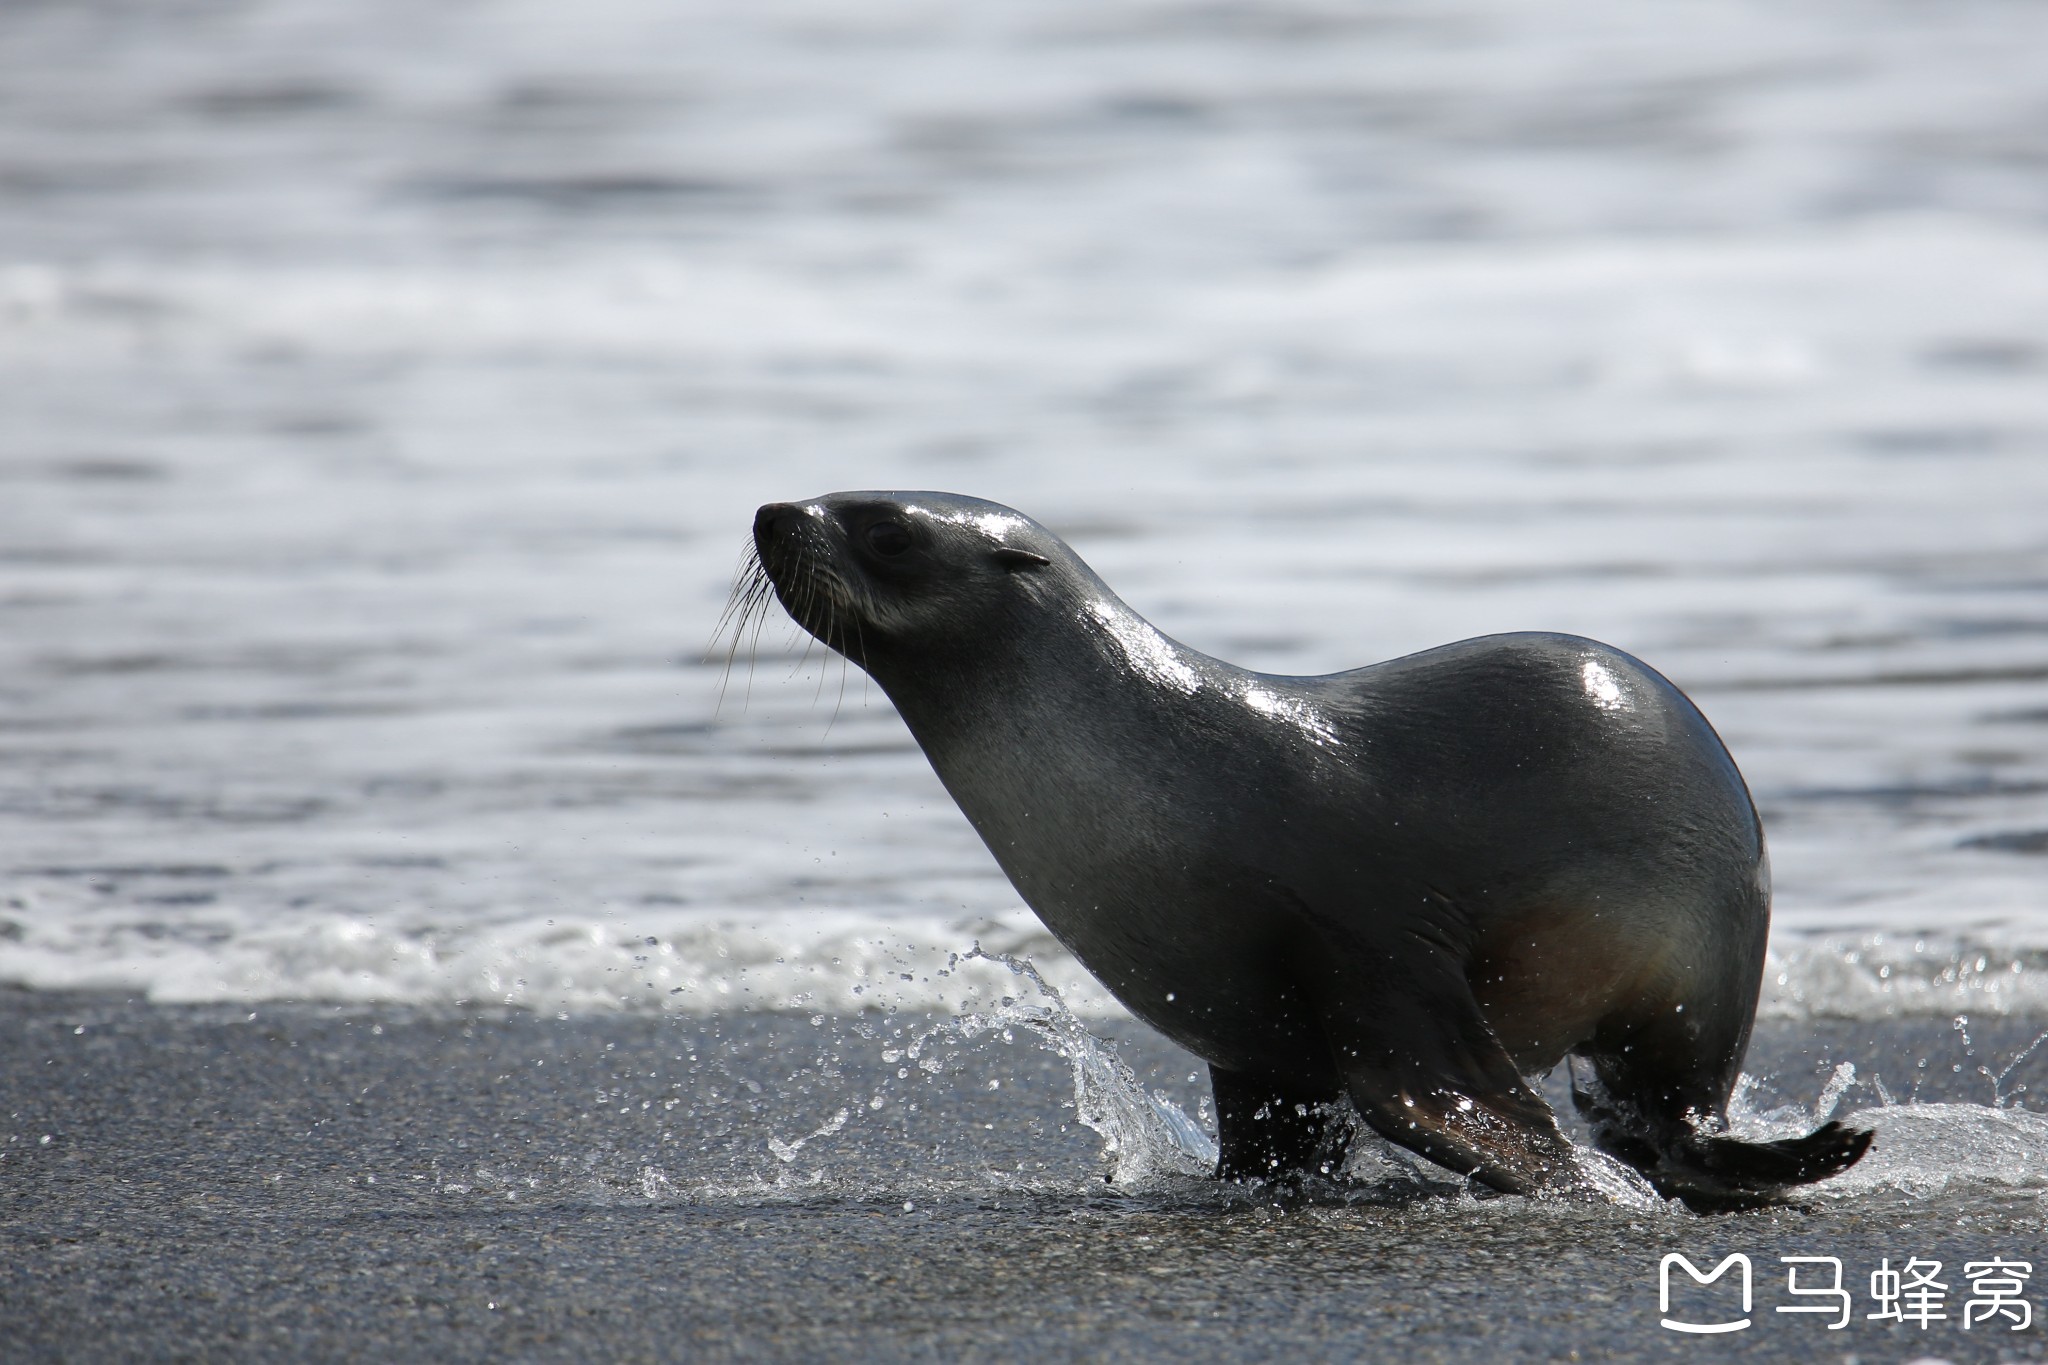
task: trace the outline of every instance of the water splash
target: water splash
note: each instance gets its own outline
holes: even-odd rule
[[[1836,1066],[1815,1102],[1811,1117],[1811,1126],[1817,1127],[1832,1118],[1844,1094],[1857,1083],[1856,1067],[1853,1062],[1844,1061]]]
[[[1853,1062],[1838,1063],[1811,1108],[1792,1103],[1763,1110],[1754,1105],[1759,1082],[1747,1073],[1740,1077],[1728,1108],[1731,1133],[1748,1141],[1765,1141],[1802,1135],[1837,1115],[1844,1099],[1860,1087],[1873,1094],[1879,1103],[1842,1114],[1844,1124],[1876,1133],[1868,1154],[1847,1172],[1809,1188],[1812,1195],[1835,1200],[1889,1191],[1920,1198],[1937,1194],[1956,1184],[2048,1189],[2048,1117],[2019,1108],[2016,1098],[2023,1086],[2006,1093],[2004,1083],[2048,1038],[2044,1032],[2022,1048],[2000,1069],[1981,1063],[1973,1068],[1990,1087],[1990,1103],[1897,1101],[1876,1073],[1862,1078]],[[1967,1016],[1958,1015],[1950,1022],[1967,1058],[1974,1058]]]
[[[2027,1046],[2019,1051],[2005,1066],[1995,1073],[1988,1073],[1994,1089],[1994,1100],[2001,1109],[2017,1102],[2017,1096],[2024,1093],[2028,1087],[2023,1083],[2015,1086],[2008,1092],[2003,1088],[2012,1075],[2044,1042],[2048,1042],[2048,1032],[2043,1032],[2035,1037]]]
[[[1885,1105],[1852,1113],[1844,1120],[1853,1126],[1873,1128],[1877,1134],[1868,1154],[1846,1173],[1812,1188],[1816,1197],[1847,1198],[1890,1190],[1921,1198],[1940,1193],[1955,1185],[1975,1184],[2021,1188],[2048,1188],[2048,1118],[2025,1110],[1954,1103]]]
[[[1218,1160],[1216,1144],[1199,1122],[1163,1093],[1148,1091],[1110,1043],[1092,1034],[1066,1003],[1058,987],[1047,981],[1029,960],[985,951],[977,943],[969,952],[950,955],[947,971],[972,961],[994,964],[1029,984],[1031,995],[1000,995],[993,1007],[967,1007],[959,1014],[884,1035],[881,1027],[865,1020],[854,1024],[854,1035],[880,1045],[880,1058],[900,1082],[916,1076],[929,1080],[959,1069],[959,1054],[986,1036],[1013,1042],[1018,1030],[1026,1030],[1072,1067],[1074,1118],[1100,1138],[1107,1182],[1123,1190],[1149,1188],[1170,1180],[1209,1176]],[[890,1108],[887,1079],[863,1102],[840,1108],[829,1121],[806,1135],[791,1139],[769,1136],[768,1151],[787,1166],[808,1143],[838,1134],[859,1118]]]
[[[1110,1044],[1092,1034],[1029,960],[985,952],[978,945],[962,958],[998,962],[1030,982],[1038,993],[1037,1001],[1024,1002],[1005,997],[991,1014],[968,1013],[947,1024],[958,1026],[963,1038],[1020,1024],[1035,1032],[1073,1066],[1076,1117],[1103,1139],[1103,1155],[1110,1165],[1107,1181],[1125,1189],[1143,1189],[1174,1180],[1209,1176],[1219,1160],[1216,1142],[1194,1119],[1162,1093],[1146,1091]],[[1339,1118],[1350,1126],[1345,1161],[1324,1193],[1340,1197],[1446,1193],[1465,1190],[1464,1180],[1376,1134],[1344,1100]],[[1644,1177],[1602,1152],[1581,1147],[1576,1151],[1589,1193],[1619,1207],[1648,1210],[1664,1203]]]
[[[993,1013],[964,1015],[957,1021],[964,1037],[1019,1024],[1035,1032],[1073,1066],[1076,1118],[1102,1138],[1104,1155],[1111,1165],[1108,1182],[1130,1189],[1177,1177],[1207,1177],[1219,1161],[1217,1145],[1200,1124],[1164,1094],[1146,1090],[1110,1044],[1090,1033],[1065,1003],[1058,989],[1045,980],[1029,960],[984,952],[978,944],[962,958],[997,962],[1029,981],[1038,993],[1037,1001],[1021,1001],[1006,996]]]
[[[851,1116],[851,1110],[843,1105],[826,1123],[804,1137],[785,1142],[770,1135],[767,1144],[769,1149],[776,1158],[786,1164],[795,1161],[801,1149],[808,1143],[819,1138],[835,1135],[843,1129]]]

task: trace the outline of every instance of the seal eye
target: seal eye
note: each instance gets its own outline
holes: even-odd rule
[[[910,534],[904,526],[894,521],[881,521],[865,529],[864,538],[867,548],[878,557],[887,559],[898,557],[910,549],[912,542]]]

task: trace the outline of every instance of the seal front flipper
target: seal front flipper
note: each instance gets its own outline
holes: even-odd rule
[[[1210,1066],[1217,1115],[1219,1159],[1216,1177],[1227,1180],[1272,1180],[1312,1171],[1332,1176],[1342,1167],[1348,1146],[1349,1124],[1333,1121],[1332,1109],[1342,1092],[1335,1084],[1316,1085],[1251,1073]]]
[[[1303,972],[1303,984],[1314,1003],[1344,1087],[1362,1117],[1380,1135],[1502,1192],[1524,1194],[1571,1189],[1583,1183],[1581,1169],[1548,1104],[1522,1077],[1486,1021],[1463,975],[1437,946],[1407,954],[1397,975],[1390,971],[1360,972],[1360,963],[1374,958],[1362,944],[1329,942],[1318,964]]]

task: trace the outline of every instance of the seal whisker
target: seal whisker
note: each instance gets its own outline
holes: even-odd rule
[[[758,657],[759,639],[768,618],[769,604],[775,598],[771,582],[758,598],[749,646],[749,667],[747,685],[747,698],[749,701],[755,663]]]
[[[747,633],[749,618],[753,618],[755,647],[750,649],[746,696],[743,700],[743,711],[750,695],[759,631],[766,618],[767,605],[774,592],[773,583],[759,556],[758,547],[750,540],[744,548],[736,573],[735,581],[716,625],[707,653],[708,657],[716,657],[718,643],[730,629],[731,642],[725,653],[714,715],[721,709],[728,691],[731,673]]]
[[[796,615],[800,624],[815,619],[818,593],[817,570],[807,547],[799,547],[795,575],[799,589]],[[803,649],[787,677],[792,680],[799,676],[808,659],[816,635],[807,628]]]
[[[834,720],[843,706],[847,670],[851,667],[849,644],[862,614],[873,609],[867,595],[809,546],[801,544],[791,547],[791,555],[782,572],[781,595],[793,618],[808,632],[804,651],[793,664],[787,678],[796,679],[808,663],[811,644],[815,641],[841,657],[842,675],[835,705]],[[822,699],[824,674],[821,670],[814,692],[814,705]]]
[[[765,571],[761,568],[757,549],[751,543],[745,549],[736,568],[735,577],[706,649],[707,658],[715,658],[721,641],[730,627],[743,620],[752,598],[766,581]]]
[[[820,636],[829,651],[839,653],[843,662],[844,652],[840,645],[843,614],[838,610],[838,595],[832,586],[826,584],[820,571],[819,595],[823,609],[821,623],[823,629]],[[821,700],[827,665],[821,664],[817,688],[814,694],[814,706]],[[828,718],[824,733],[828,737],[838,717],[839,703],[836,697],[834,711]]]
[[[847,675],[851,666],[847,646],[847,629],[849,622],[858,623],[858,613],[834,609],[830,623],[831,634],[826,643],[841,656],[841,675],[833,713],[828,721],[825,733],[829,735],[843,709],[845,699]]]
[[[836,620],[835,599],[825,583],[822,567],[813,559],[808,566],[811,576],[811,610],[821,612],[826,632],[820,637],[829,651],[834,648],[832,633]],[[827,665],[822,659],[812,705],[814,709],[821,700]],[[828,719],[827,734],[831,728]],[[805,553],[809,559],[808,548]]]
[[[845,647],[847,621],[843,618],[839,625],[841,665],[841,676],[838,695],[835,704],[834,720],[843,709],[846,695],[847,681],[851,666],[850,657]]]
[[[792,681],[799,677],[807,661],[815,640],[807,638],[797,658],[792,664],[790,671],[786,676],[785,681]]]
[[[866,647],[859,614],[854,614],[852,621],[856,643],[864,661],[867,657]],[[865,706],[868,696],[868,686],[871,677],[863,663],[863,676],[862,699]]]
[[[770,609],[776,598],[774,584],[764,565],[760,582],[747,610],[751,618],[751,631],[744,620],[738,629],[748,635],[746,643],[749,660],[748,686],[750,690],[760,645],[760,637],[766,627]]]

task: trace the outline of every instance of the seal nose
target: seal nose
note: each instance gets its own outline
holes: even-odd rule
[[[757,548],[763,550],[788,533],[795,525],[802,512],[796,505],[785,503],[772,503],[761,506],[757,511],[753,531]]]

